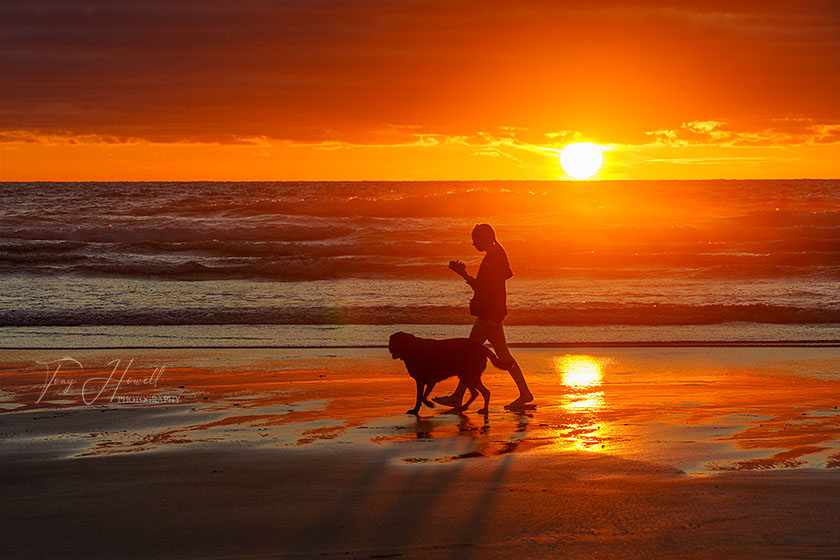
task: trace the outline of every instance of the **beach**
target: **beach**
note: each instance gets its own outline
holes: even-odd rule
[[[840,302],[837,298],[840,219],[836,181],[523,181],[180,183],[5,183],[0,278],[0,435],[6,548],[14,557],[305,558],[839,558],[840,528]],[[474,274],[482,257],[469,243],[474,224],[491,221],[510,258],[505,334],[536,398],[537,409],[516,414],[503,408],[518,396],[510,375],[489,365],[483,380],[491,392],[489,416],[425,408],[412,417],[415,383],[384,346],[396,330],[440,340],[469,334],[471,288],[445,266],[450,259],[461,259]],[[432,395],[448,394],[455,380],[437,386]]]
[[[423,408],[417,418],[404,413],[413,403],[413,384],[400,361],[391,359],[385,348],[3,350],[2,357],[3,525],[7,530],[6,550],[14,557],[70,557],[369,558],[558,557],[583,558],[828,558],[840,556],[840,518],[836,498],[840,485],[840,357],[836,347],[806,348],[790,345],[777,347],[514,348],[536,397],[537,410],[513,414],[502,407],[516,396],[508,374],[489,367],[483,378],[491,393],[490,415]],[[445,394],[455,385],[452,380],[439,385],[432,394]]]
[[[617,181],[160,183],[3,183],[4,217],[0,243],[0,433],[5,550],[13,557],[276,558],[840,558],[840,335],[840,302],[837,297],[840,217],[836,181]],[[385,345],[396,330],[436,339],[468,336],[470,288],[445,265],[458,258],[475,274],[481,257],[468,242],[474,224],[492,222],[515,274],[507,283],[506,336],[536,398],[537,409],[516,414],[503,407],[518,396],[510,375],[489,365],[483,380],[491,392],[489,416],[425,408],[409,416],[416,389],[401,360],[392,360]],[[450,393],[454,379],[436,386],[433,396]]]
[[[2,559],[325,559],[840,560],[840,67],[840,2],[402,2],[321,0],[136,2],[8,0],[0,5],[0,517]]]

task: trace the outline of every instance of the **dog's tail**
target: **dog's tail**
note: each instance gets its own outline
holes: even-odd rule
[[[482,345],[486,355],[490,360],[495,367],[502,370],[509,370],[514,364],[513,360],[504,361],[498,357],[492,350],[487,347]]]

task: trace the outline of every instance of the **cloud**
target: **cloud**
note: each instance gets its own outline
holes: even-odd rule
[[[697,157],[693,158],[689,157],[653,158],[646,159],[646,163],[666,163],[683,164],[706,165],[713,165],[748,162],[763,162],[778,161],[778,158],[765,156],[731,156],[727,157]]]
[[[500,127],[495,131],[481,131],[455,135],[417,130],[418,126],[391,126],[379,141],[358,141],[339,139],[290,140],[259,136],[212,139],[157,142],[138,137],[120,137],[97,134],[77,134],[67,131],[56,133],[37,133],[25,130],[5,130],[0,133],[0,141],[7,146],[17,144],[40,144],[46,146],[71,145],[131,145],[144,144],[225,145],[264,148],[283,146],[289,148],[302,148],[328,152],[362,150],[402,150],[411,149],[433,151],[437,148],[454,147],[468,149],[470,155],[507,158],[519,162],[555,161],[564,147],[574,141],[592,141],[612,150],[623,152],[646,151],[653,149],[670,149],[674,155],[664,158],[648,158],[648,162],[712,163],[757,160],[752,156],[690,157],[679,155],[680,151],[695,148],[733,149],[766,147],[779,148],[800,146],[840,144],[840,124],[815,122],[804,118],[776,119],[773,128],[753,130],[736,130],[728,122],[713,120],[695,120],[682,123],[678,128],[646,131],[647,140],[639,142],[605,142],[584,135],[581,131],[541,132],[515,127]],[[538,141],[541,136],[549,141]]]
[[[453,135],[406,128],[397,133],[393,127],[382,141],[322,140],[304,142],[259,136],[238,138],[238,143],[203,141],[154,142],[141,138],[86,134],[35,134],[29,131],[4,130],[0,136],[5,180],[279,180],[319,180],[563,179],[558,154],[576,135],[586,140],[600,141],[573,130],[564,138],[550,140],[541,131],[520,131],[513,135],[501,129]],[[736,131],[731,123],[697,125],[709,120],[696,120],[651,134],[641,142],[608,143],[601,179],[837,177],[840,125],[780,121],[780,127],[811,131],[808,141],[797,144],[750,145],[731,141],[736,136],[745,137],[750,131]],[[711,132],[726,133],[727,142],[712,141]]]
[[[2,130],[0,134],[0,144],[37,144],[45,146],[74,145],[131,145],[164,143],[151,141],[147,139],[138,137],[121,137],[97,134],[77,134],[69,131],[46,133],[42,133],[25,130]],[[209,139],[201,141],[190,141],[182,140],[166,143],[173,144],[191,144],[224,145],[257,147],[271,145],[271,141],[265,137],[254,137],[246,138],[225,138],[222,142]]]
[[[815,131],[815,136],[811,138],[810,142],[820,144],[829,144],[840,143],[840,124],[821,124],[819,125],[815,125],[811,128]]]
[[[134,144],[144,142],[144,139],[91,134],[85,134],[79,135],[67,132],[63,133],[40,134],[26,130],[4,130],[0,132],[0,143],[12,144],[16,143],[25,144],[40,144],[46,146],[52,146],[65,144],[69,145],[88,144],[106,145],[123,144]]]
[[[605,0],[592,5],[539,1],[357,0],[258,1],[184,0],[145,2],[5,0],[1,6],[3,66],[1,115],[4,129],[46,134],[65,133],[166,142],[240,142],[242,138],[262,137],[302,142],[339,141],[376,144],[386,128],[414,127],[452,137],[490,129],[519,139],[526,132],[578,130],[624,140],[642,131],[682,120],[700,106],[728,123],[741,114],[763,122],[785,113],[836,123],[840,118],[835,96],[840,87],[840,20],[835,3],[809,1],[790,3],[673,2]]]
[[[653,144],[674,147],[685,147],[694,145],[728,147],[765,146],[795,146],[811,144],[821,144],[840,143],[840,124],[815,122],[814,120],[805,118],[789,118],[787,119],[773,119],[770,126],[758,129],[746,129],[736,130],[728,126],[726,122],[710,120],[685,122],[677,129],[669,129],[649,131],[645,134],[653,138]]]

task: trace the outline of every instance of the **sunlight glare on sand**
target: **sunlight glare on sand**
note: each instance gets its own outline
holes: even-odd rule
[[[581,388],[599,386],[601,383],[603,375],[601,362],[584,355],[571,355],[555,358],[555,369],[562,377],[563,384],[570,387]]]
[[[577,419],[563,426],[557,434],[560,449],[574,449],[596,451],[602,451],[606,440],[604,432],[605,427],[591,415],[604,408],[604,391],[599,390],[603,379],[602,361],[585,355],[569,355],[554,358],[554,370],[560,374],[564,389],[561,404],[563,411],[571,415],[570,420]]]
[[[604,392],[596,390],[602,383],[603,373],[601,361],[585,355],[570,355],[554,359],[555,369],[560,375],[567,392],[563,397],[563,408],[570,412],[586,410],[595,411],[604,407]]]
[[[603,408],[604,402],[604,393],[600,391],[581,395],[566,395],[563,406],[567,411],[572,412],[580,410],[592,410],[592,411]]]

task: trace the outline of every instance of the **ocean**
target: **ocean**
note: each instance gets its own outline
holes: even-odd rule
[[[415,332],[439,336],[466,336],[471,322],[467,305],[472,290],[446,266],[451,259],[463,260],[474,274],[482,255],[471,246],[470,232],[475,223],[491,223],[509,256],[514,276],[508,283],[508,339],[514,343],[552,344],[556,343],[674,341],[816,341],[840,338],[840,180],[723,181],[385,182],[1,183],[0,188],[0,329],[3,347],[202,346],[252,345],[301,346],[382,345],[396,325],[409,325]]]

